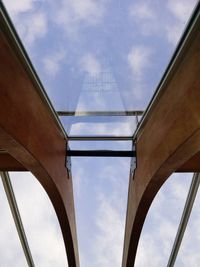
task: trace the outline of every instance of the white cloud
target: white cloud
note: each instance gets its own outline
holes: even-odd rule
[[[138,19],[138,18],[142,20],[147,20],[156,18],[155,17],[154,10],[152,9],[150,4],[147,2],[141,2],[133,4],[130,8],[130,14],[133,18]]]
[[[152,53],[150,49],[148,47],[141,45],[137,46],[133,46],[131,50],[128,55],[127,59],[133,75],[133,79],[137,81],[140,81],[144,75],[144,71],[150,66],[150,57]]]
[[[157,37],[161,37],[167,40],[171,45],[175,46],[181,35],[184,29],[185,25],[191,14],[197,0],[169,0],[165,2],[165,6],[161,3],[150,0],[151,1],[141,1],[137,3],[130,6],[130,18],[134,20],[136,24],[140,33],[145,36],[149,36],[156,35]]]
[[[180,38],[182,31],[182,26],[181,28],[179,24],[180,23],[176,24],[172,27],[171,25],[167,26],[166,27],[165,32],[166,30],[166,35],[168,42],[174,46],[175,47],[177,43]]]
[[[172,14],[173,14],[176,19],[181,23],[185,24],[185,22],[189,17],[191,14],[197,0],[168,0],[167,5],[167,6]]]
[[[191,179],[191,174],[173,174],[161,188],[151,206],[146,218],[139,243],[138,249],[136,257],[136,262],[135,266],[139,267],[150,266],[157,267],[162,266],[166,266],[168,261],[175,237],[178,226],[182,213],[186,198],[188,192]],[[176,265],[178,267],[184,265]],[[194,266],[192,265],[185,265],[188,266]],[[191,258],[193,256],[190,254]]]
[[[45,36],[47,32],[47,14],[45,11],[37,10],[36,8],[37,4],[41,2],[42,1],[36,0],[23,0],[17,1],[5,0],[4,2],[7,9],[11,17],[11,18],[16,26],[16,28],[19,33],[22,40],[26,47],[31,47],[29,46],[33,45],[36,40]]]
[[[191,14],[197,0],[168,0],[167,4],[167,8],[168,8],[171,14],[172,14],[176,21],[172,23],[166,25],[165,29],[167,38],[169,42],[175,46],[180,38],[181,34],[182,33],[187,22]]]
[[[56,75],[59,71],[62,63],[66,56],[66,53],[62,50],[60,51],[58,51],[53,54],[47,55],[49,56],[44,57],[43,61],[44,67],[47,73],[53,77],[57,76]]]
[[[94,254],[95,260],[95,266],[100,267],[100,266],[111,267],[120,266],[122,261],[123,243],[125,226],[125,222],[126,204],[128,187],[129,167],[130,162],[126,160],[122,159],[118,159],[113,162],[112,165],[107,164],[102,171],[100,176],[110,189],[109,192],[102,192],[99,187],[97,194],[97,206],[95,216],[95,222],[98,230],[95,236],[94,244],[95,250]],[[126,179],[120,179],[120,177],[124,177],[125,175]]]
[[[33,45],[36,40],[45,36],[47,32],[47,17],[45,13],[43,12],[36,12],[34,13],[33,13],[28,16],[24,17],[21,19],[18,17],[16,21],[16,22],[19,26],[18,28],[21,35],[22,39],[25,44],[29,46]]]
[[[8,9],[11,16],[16,16],[20,14],[18,13],[30,11],[33,7],[33,5],[35,1],[36,0],[22,0],[18,1],[8,0],[3,0],[3,1],[5,4],[7,9]]]
[[[60,4],[59,9],[55,7],[54,18],[55,23],[62,26],[64,30],[70,38],[77,38],[77,35],[79,31],[79,27],[81,27],[84,25],[95,25],[99,23],[101,23],[105,13],[106,8],[105,10],[106,1],[104,0],[96,1],[98,0],[69,0],[65,1],[63,0]]]
[[[88,182],[84,175],[85,173],[83,168],[80,168],[80,163],[77,159],[73,159],[72,169],[73,181],[73,186],[74,196],[76,196],[76,198],[75,205],[76,203],[76,201],[81,201],[81,198],[83,194],[83,190],[85,193],[85,189],[88,185]],[[74,206],[76,207],[76,205]]]
[[[70,3],[72,7],[77,18],[77,19],[82,20],[87,20],[89,23],[94,24],[100,21],[102,17],[104,12],[104,1],[100,0],[101,1],[91,0],[83,0],[85,1],[79,0],[71,0]]]
[[[81,70],[86,72],[90,75],[97,74],[101,72],[101,65],[100,63],[95,56],[89,53],[87,54],[83,57],[81,58],[80,63]]]
[[[26,262],[25,257],[23,254],[23,251],[21,247],[20,241],[18,237],[16,228],[11,213],[5,193],[1,181],[0,182],[0,208],[1,212],[0,221],[0,252],[1,266],[11,266],[15,267],[22,266],[26,266]]]
[[[46,193],[37,180],[31,174],[27,172],[23,173],[15,173],[11,175],[13,186],[18,204],[22,219],[29,243],[33,258],[36,266],[41,266],[45,267],[50,266],[67,266],[67,260],[64,246],[64,242],[62,237],[61,230],[59,225],[58,220],[53,207]],[[9,266],[22,266],[13,264]]]
[[[200,222],[200,215],[199,211],[200,199],[200,189],[198,189],[198,191],[193,207],[190,217],[182,243],[179,252],[176,263],[176,266],[184,267],[191,266],[197,267],[199,266],[200,256],[199,252],[200,242],[200,226],[199,228]]]
[[[139,246],[139,250],[138,250],[136,259],[135,266],[140,267],[152,266],[156,267],[160,267],[162,262],[162,257],[160,254],[158,249],[156,240],[149,234],[145,234],[147,235],[143,236],[140,242]],[[153,266],[151,263],[153,260]]]
[[[109,198],[105,197],[103,194],[100,199],[98,210],[96,217],[96,223],[100,232],[96,238],[95,247],[97,256],[96,261],[98,266],[103,266],[107,267],[116,266],[120,266],[122,258],[123,243],[124,231],[124,227],[125,223],[124,218],[119,210],[111,203]]]
[[[55,23],[60,26],[61,26],[64,31],[72,40],[77,38],[80,28],[84,25],[88,25],[93,26],[98,24],[102,22],[104,15],[106,11],[106,5],[108,1],[104,0],[66,0],[54,1],[50,0],[46,2],[42,0],[19,0],[21,1],[4,0],[5,4],[14,22],[17,27],[22,28],[22,33],[28,34],[28,45],[33,43],[36,39],[42,37],[46,32],[46,17],[51,22]],[[43,8],[41,8],[41,3],[43,4]],[[23,37],[27,37],[24,34]]]
[[[78,194],[78,202],[75,201],[77,210],[78,220],[77,219],[79,238],[79,246],[81,266],[104,267],[115,267],[121,265],[123,245],[125,218],[127,193],[128,189],[128,179],[130,162],[125,159],[121,159],[94,159],[88,159],[85,163],[81,160],[77,161],[75,166],[73,159],[72,165],[75,169],[78,165],[83,171],[81,174],[81,190]],[[103,148],[112,146],[116,148],[116,144],[110,143],[101,144],[94,142],[94,146]],[[123,146],[127,150],[127,143],[125,144],[120,142],[119,147]],[[80,144],[75,145],[80,149]],[[85,144],[81,144],[81,148],[85,146]],[[87,183],[83,182],[87,179]],[[77,194],[76,189],[75,192]]]
[[[140,1],[140,2],[132,4],[129,9],[129,13],[130,19],[134,21],[135,25],[137,25],[137,30],[138,28],[139,33],[145,36],[150,36],[153,34],[160,34],[159,28],[161,22],[162,24],[162,20],[157,12],[157,9],[152,1]],[[159,24],[158,22],[159,19]]]
[[[136,126],[135,120],[131,120],[128,118],[118,122],[113,122],[109,121],[106,123],[107,122],[102,122],[98,123],[98,121],[93,123],[77,123],[72,125],[70,132],[71,135],[94,135],[95,132],[95,135],[112,135],[116,136],[125,135],[130,136],[133,132]]]

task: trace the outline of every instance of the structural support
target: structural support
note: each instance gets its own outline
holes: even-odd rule
[[[1,150],[0,155],[0,171],[27,171],[27,169],[20,163],[14,158],[11,155],[4,151],[3,153]]]
[[[141,116],[143,115],[143,111],[139,110],[132,110],[128,111],[57,111],[57,114],[60,116],[81,116],[79,117],[86,116],[84,117],[93,116],[91,117],[100,116],[110,116],[108,117],[115,116]]]
[[[79,267],[79,261],[76,230],[72,180],[68,178],[68,174],[65,165],[65,156],[66,136],[54,111],[31,64],[5,11],[0,1],[0,22],[1,26],[0,39],[0,115],[0,148],[4,149],[6,152],[28,171],[32,172],[42,185],[49,197],[54,207],[61,227],[68,259],[68,263],[69,267]]]
[[[122,267],[133,267],[134,263],[139,239],[146,216],[152,201],[163,184],[174,171],[181,171],[198,172],[200,164],[200,105],[199,103],[200,95],[200,4],[199,2],[192,18],[171,62],[147,111],[139,127],[134,136],[136,140],[137,164],[134,175],[130,177],[128,199],[123,257]],[[195,164],[192,163],[195,158]]]
[[[67,150],[67,156],[70,157],[136,157],[136,155],[135,151],[131,151],[119,150],[121,151],[113,150]]]
[[[15,197],[11,182],[8,172],[1,172],[0,174],[1,176],[4,188],[9,204],[15,224],[18,234],[24,253],[29,267],[33,267],[35,266],[28,243],[26,235],[24,229],[20,214],[17,203]]]
[[[133,139],[133,137],[131,136],[69,136],[68,139],[70,141],[132,141]]]
[[[176,236],[173,246],[170,256],[167,266],[168,267],[173,267],[175,263],[180,246],[186,229],[188,222],[192,209],[196,196],[199,187],[200,181],[200,175],[199,173],[195,173],[193,177],[189,191],[186,202],[184,208],[181,220],[179,226]]]

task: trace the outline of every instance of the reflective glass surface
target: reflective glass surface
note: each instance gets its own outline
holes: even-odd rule
[[[176,235],[179,224],[182,214],[189,189],[193,174],[180,173],[178,174],[173,174],[165,183],[161,188],[154,200],[147,215],[137,251],[135,267],[143,267],[147,266],[154,267],[167,266],[168,261]],[[194,266],[192,265],[186,265],[189,266]]]
[[[60,118],[62,123],[64,126],[69,136],[104,136],[132,136],[133,132],[133,128],[135,131],[137,124],[136,119],[130,116],[75,116],[66,116]]]
[[[0,176],[0,213],[1,211],[0,218],[0,265],[3,266],[11,266],[16,267],[20,266],[23,267],[27,267],[27,264],[25,256],[20,242],[12,215],[8,202],[4,189],[1,178]]]
[[[56,110],[69,112],[118,111],[144,110],[148,103],[165,69],[180,36],[195,4],[195,0],[185,1],[153,1],[111,0],[107,1],[85,0],[63,0],[55,1],[35,0],[17,1],[3,0],[6,6],[17,30]],[[102,134],[111,135],[132,135],[135,129],[135,116],[126,118],[106,117],[97,116],[92,118],[87,117],[82,120],[78,118],[67,118],[63,120],[66,129],[69,134],[77,132],[77,127],[80,134],[85,135],[92,133],[94,135]]]
[[[50,267],[68,267],[67,259],[64,246],[64,242],[62,236],[60,227],[53,207],[46,193],[42,187],[36,179],[31,173],[25,172],[12,173],[10,175],[19,209],[26,234],[29,245],[32,255],[35,266]],[[15,266],[21,266],[20,264]]]

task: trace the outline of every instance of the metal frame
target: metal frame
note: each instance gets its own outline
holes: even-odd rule
[[[68,136],[68,141],[132,141],[133,139],[133,137],[131,136],[118,136],[120,137],[116,136],[79,136],[71,135],[73,136]]]
[[[7,153],[4,149],[0,148],[0,154],[6,154]]]
[[[133,110],[131,111],[57,111],[58,116],[141,116],[143,115],[144,111],[138,110]]]
[[[129,116],[135,116],[137,126],[139,122],[138,116],[142,116],[144,112],[140,110],[133,110],[131,111],[57,111],[58,116],[63,117],[67,116],[78,117],[90,117],[94,116],[99,117],[104,117],[108,116],[112,117]],[[133,136],[85,136],[68,135],[68,141],[131,141],[133,140]]]
[[[9,174],[8,172],[1,172],[0,174],[1,176],[4,188],[12,214],[15,224],[18,234],[24,253],[29,267],[35,267],[34,263],[29,246],[25,231],[23,225],[22,220],[20,214],[12,185]]]
[[[173,267],[175,263],[177,257],[182,241],[188,222],[188,221],[190,217],[194,202],[196,197],[200,182],[200,173],[195,173],[192,180],[188,194],[185,204],[181,219],[177,232],[174,243],[172,249],[167,266],[168,267]]]
[[[67,157],[131,157],[131,158],[136,156],[136,151],[118,150],[67,150]]]

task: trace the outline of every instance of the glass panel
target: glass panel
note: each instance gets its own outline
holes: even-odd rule
[[[70,149],[79,150],[95,150],[93,149],[100,150],[132,150],[132,141],[69,141],[69,145]],[[79,158],[80,162],[82,159],[83,158]],[[79,170],[80,167],[77,166]],[[105,167],[107,165],[106,163]],[[105,158],[104,160],[106,160]]]
[[[61,233],[60,227],[53,207],[46,193],[42,187],[36,179],[31,173],[25,172],[12,173],[10,174],[17,201],[22,219],[29,244],[35,265],[36,266],[55,266],[59,267],[68,266],[66,254],[64,246],[64,242]]]
[[[101,266],[108,267],[113,266],[117,267],[121,266],[124,232],[128,185],[130,166],[130,158],[86,158],[72,158],[72,173],[74,188],[75,202],[80,258],[80,266],[103,267]],[[124,149],[129,150],[131,147],[131,142],[90,142],[90,147],[86,143],[88,142],[71,142],[70,146],[74,149],[78,148],[83,149],[86,147],[90,148],[117,149]]]
[[[3,0],[10,14],[22,40],[54,106],[57,111],[127,111],[145,109],[163,73],[194,6],[197,0],[170,1],[132,1],[110,0],[112,1],[70,0],[47,1],[41,0],[17,1]],[[93,126],[88,123],[88,117],[82,124],[82,134],[86,135],[91,133],[91,128],[94,135],[105,130],[98,130],[105,127],[104,123],[112,125],[105,128],[108,134],[133,134],[135,127],[135,118],[120,119],[115,125],[116,118],[112,117],[103,118],[97,117],[92,118]],[[77,132],[77,119],[68,118],[64,123],[67,131]]]
[[[175,267],[190,267],[190,266],[194,267],[198,267],[199,266],[200,258],[199,250],[200,246],[200,215],[199,211],[200,201],[200,190],[199,188],[196,197],[190,217],[180,248],[175,264]]]
[[[1,178],[0,179],[0,212],[1,210],[0,219],[0,265],[3,266],[23,267],[27,267],[27,263],[26,260],[17,232],[13,218],[10,209],[6,195],[3,186]]]
[[[135,267],[146,267],[144,266],[154,267],[167,266],[168,261],[175,238],[176,234],[182,214],[185,203],[192,178],[193,174],[180,173],[176,173],[171,176],[161,188],[151,206],[146,219],[145,222],[140,240],[136,257],[136,262]],[[194,266],[192,265],[186,265],[189,266]]]
[[[94,136],[132,136],[133,132],[136,128],[137,123],[136,122],[135,118],[128,116],[97,116],[99,117],[91,116],[75,116],[71,117],[61,117],[61,121],[65,128],[69,136],[77,135],[80,136],[89,136],[87,135]]]

